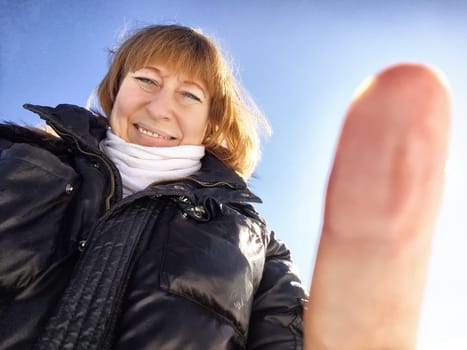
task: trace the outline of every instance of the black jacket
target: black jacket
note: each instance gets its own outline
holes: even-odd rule
[[[238,175],[209,153],[204,157],[200,171],[188,178],[153,184],[143,191],[122,199],[120,177],[114,165],[98,148],[98,143],[105,135],[107,124],[105,119],[96,117],[86,110],[76,106],[60,105],[55,108],[26,105],[29,109],[39,114],[60,137],[13,125],[0,125],[0,349],[52,349],[266,349],[302,349],[302,317],[305,292],[293,268],[288,250],[266,226],[249,202],[259,201]]]

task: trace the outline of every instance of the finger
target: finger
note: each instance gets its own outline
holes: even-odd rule
[[[415,64],[400,64],[388,68],[373,78],[370,83],[352,103],[344,123],[327,189],[323,227],[306,315],[307,348],[312,349],[373,349],[377,348],[400,349],[413,349],[426,273],[432,231],[441,195],[446,154],[450,111],[448,91],[440,76],[427,66]]]

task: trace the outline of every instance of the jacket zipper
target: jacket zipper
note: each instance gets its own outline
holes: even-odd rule
[[[110,166],[105,159],[97,154],[85,151],[81,148],[77,140],[74,140],[78,150],[84,154],[94,157],[98,159],[104,164],[108,171],[110,175],[110,186],[111,188],[109,193],[105,200],[105,207],[107,211],[110,207],[110,202],[115,193],[115,180],[113,172]]]
[[[146,188],[147,189],[148,189],[153,186],[163,184],[174,183],[189,180],[194,182],[204,187],[209,188],[221,186],[227,186],[233,189],[236,189],[236,187],[229,183],[223,181],[212,183],[200,181],[190,176],[186,177],[183,177],[169,180],[155,181],[149,184]]]
[[[71,138],[74,142],[78,150],[82,153],[91,157],[99,159],[105,166],[110,175],[110,185],[111,189],[105,200],[105,208],[107,211],[110,207],[110,202],[115,193],[115,180],[114,175],[112,169],[106,160],[102,157],[95,153],[85,151],[81,148],[79,143],[74,136],[63,131],[58,128],[52,123],[48,125],[50,125],[57,134],[61,137],[67,137]]]

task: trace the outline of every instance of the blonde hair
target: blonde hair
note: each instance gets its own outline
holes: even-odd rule
[[[211,96],[210,112],[206,134],[203,143],[208,151],[212,153],[244,178],[248,178],[252,173],[260,157],[260,142],[259,131],[261,127],[268,133],[270,132],[269,124],[254,102],[236,80],[229,65],[214,41],[197,30],[188,27],[177,25],[155,25],[142,28],[132,35],[114,52],[108,72],[98,87],[97,95],[99,103],[104,114],[109,117],[121,83],[126,74],[134,71],[155,61],[167,65],[170,70],[182,73],[204,82]]]

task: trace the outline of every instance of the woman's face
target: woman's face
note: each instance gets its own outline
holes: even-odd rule
[[[181,74],[176,74],[161,64],[153,64],[128,73],[122,82],[112,108],[110,119],[110,123],[113,133],[128,142],[145,146],[152,146],[165,147],[181,145],[201,145],[205,135],[209,115],[210,97],[208,92],[202,81],[194,80]]]

